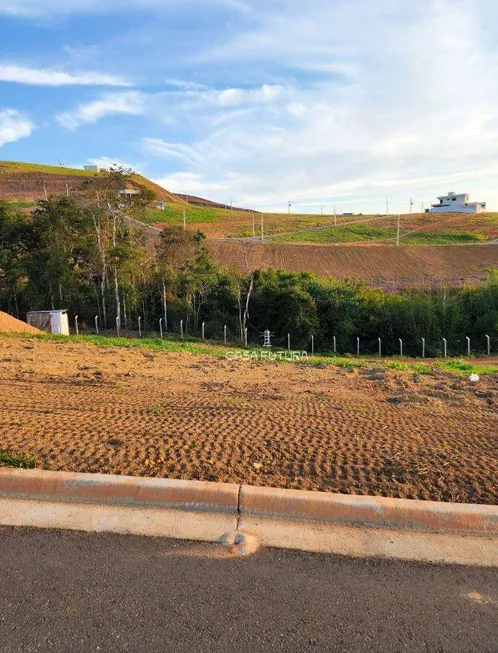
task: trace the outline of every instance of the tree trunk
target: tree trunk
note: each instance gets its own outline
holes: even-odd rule
[[[238,301],[239,323],[239,332],[241,341],[244,341],[243,327],[242,306],[242,295],[240,285],[239,283],[238,288]]]
[[[14,296],[15,314],[17,319],[19,319],[19,311],[17,295],[16,287],[16,283],[14,283],[13,292]]]
[[[253,291],[254,281],[254,275],[251,275],[249,288],[246,297],[245,310],[244,308],[243,319],[242,340],[245,341],[245,330],[247,326],[247,322],[249,318],[249,304],[251,296]]]
[[[167,302],[166,287],[164,279],[163,278],[162,287],[163,310],[164,320],[165,329],[167,332],[168,328],[168,319]]]
[[[100,225],[92,211],[92,216],[97,237],[97,245],[101,259],[101,280],[100,284],[102,312],[101,319],[103,328],[107,328],[107,319],[106,300],[105,296],[107,277],[107,269],[105,253],[102,241]]]
[[[116,318],[119,318],[119,322],[121,319],[121,304],[119,290],[119,286],[117,269],[115,267],[114,272],[114,290],[115,302],[116,314]]]
[[[127,329],[127,315],[126,296],[124,291],[123,293],[123,312],[124,324],[124,328]]]
[[[119,284],[118,277],[117,264],[115,261],[114,268],[114,288],[115,300],[116,318],[119,319],[119,323],[121,324],[121,304],[119,292]],[[117,217],[114,213],[113,218],[112,246],[115,250],[116,247],[116,223]]]

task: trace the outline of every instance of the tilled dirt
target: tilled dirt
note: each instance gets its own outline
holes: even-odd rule
[[[498,504],[498,377],[485,374],[477,384],[436,369],[430,376],[374,368],[348,370],[331,366],[313,367],[309,365],[227,360],[210,356],[93,346],[89,344],[1,338],[0,343],[0,449],[37,455],[37,466],[45,469],[210,480],[334,492],[477,503]]]

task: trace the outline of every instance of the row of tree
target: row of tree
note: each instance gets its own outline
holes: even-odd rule
[[[332,350],[335,335],[337,351],[356,351],[356,337],[361,337],[363,351],[376,351],[379,336],[387,354],[399,351],[398,337],[404,339],[406,353],[420,354],[421,337],[427,340],[427,355],[438,353],[444,336],[454,349],[462,349],[466,337],[471,337],[474,347],[484,348],[486,334],[498,342],[498,273],[491,270],[488,283],[479,287],[426,292],[412,290],[395,295],[372,289],[359,282],[320,278],[306,273],[293,273],[270,269],[242,274],[213,264],[203,243],[205,237],[174,228],[165,229],[156,242],[146,240],[141,223],[153,197],[148,189],[139,187],[140,195],[130,195],[123,192],[129,185],[128,176],[121,170],[91,181],[77,196],[52,197],[40,203],[33,213],[24,213],[13,204],[0,203],[0,308],[23,319],[27,310],[63,307],[79,317],[80,325],[93,328],[94,316],[99,315],[101,327],[114,328],[118,316],[122,327],[136,331],[140,315],[144,330],[157,331],[160,317],[166,330],[178,332],[181,319],[187,333],[199,333],[201,322],[207,322],[207,336],[221,339],[225,324],[232,339],[242,339],[247,326],[250,342],[258,342],[263,331],[268,328],[275,335],[274,344],[284,346],[290,332],[293,347],[308,348],[313,334],[316,350]]]

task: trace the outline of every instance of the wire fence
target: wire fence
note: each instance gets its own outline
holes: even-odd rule
[[[473,338],[465,336],[457,340],[449,340],[443,337],[438,338],[422,337],[417,339],[396,337],[343,337],[339,334],[329,337],[329,345],[323,348],[312,333],[303,349],[309,355],[364,356],[425,358],[474,357],[484,356],[489,357],[497,353],[496,345],[488,334]],[[88,334],[134,338],[153,338],[219,344],[223,344],[227,346],[252,348],[257,347],[291,351],[295,349],[303,350],[302,339],[294,338],[292,333],[282,334],[275,334],[269,330],[250,333],[247,327],[237,334],[225,324],[222,329],[218,325],[211,329],[209,323],[203,322],[197,329],[188,328],[188,320],[182,320],[171,329],[171,324],[167,329],[162,317],[154,326],[139,317],[136,324],[122,324],[117,317],[115,329],[103,329],[99,327],[99,319],[97,315],[91,330],[80,324],[76,315],[72,331],[75,335]]]

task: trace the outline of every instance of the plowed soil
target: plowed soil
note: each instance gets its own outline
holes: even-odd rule
[[[477,384],[439,370],[427,375],[371,368],[349,371],[338,367],[234,361],[212,356],[99,347],[89,344],[1,338],[0,343],[0,449],[37,455],[37,466],[46,469],[222,481],[335,492],[491,504],[498,504],[498,377],[485,374]]]
[[[340,279],[369,279],[377,277],[386,277],[419,278],[426,276],[434,279],[453,278],[466,278],[481,274],[487,269],[498,267],[498,245],[426,246],[399,247],[389,246],[363,247],[348,245],[335,246],[325,245],[275,244],[245,243],[238,241],[208,241],[207,245],[214,261],[219,264],[237,268],[242,271],[261,269],[269,267],[296,272],[309,272]]]

